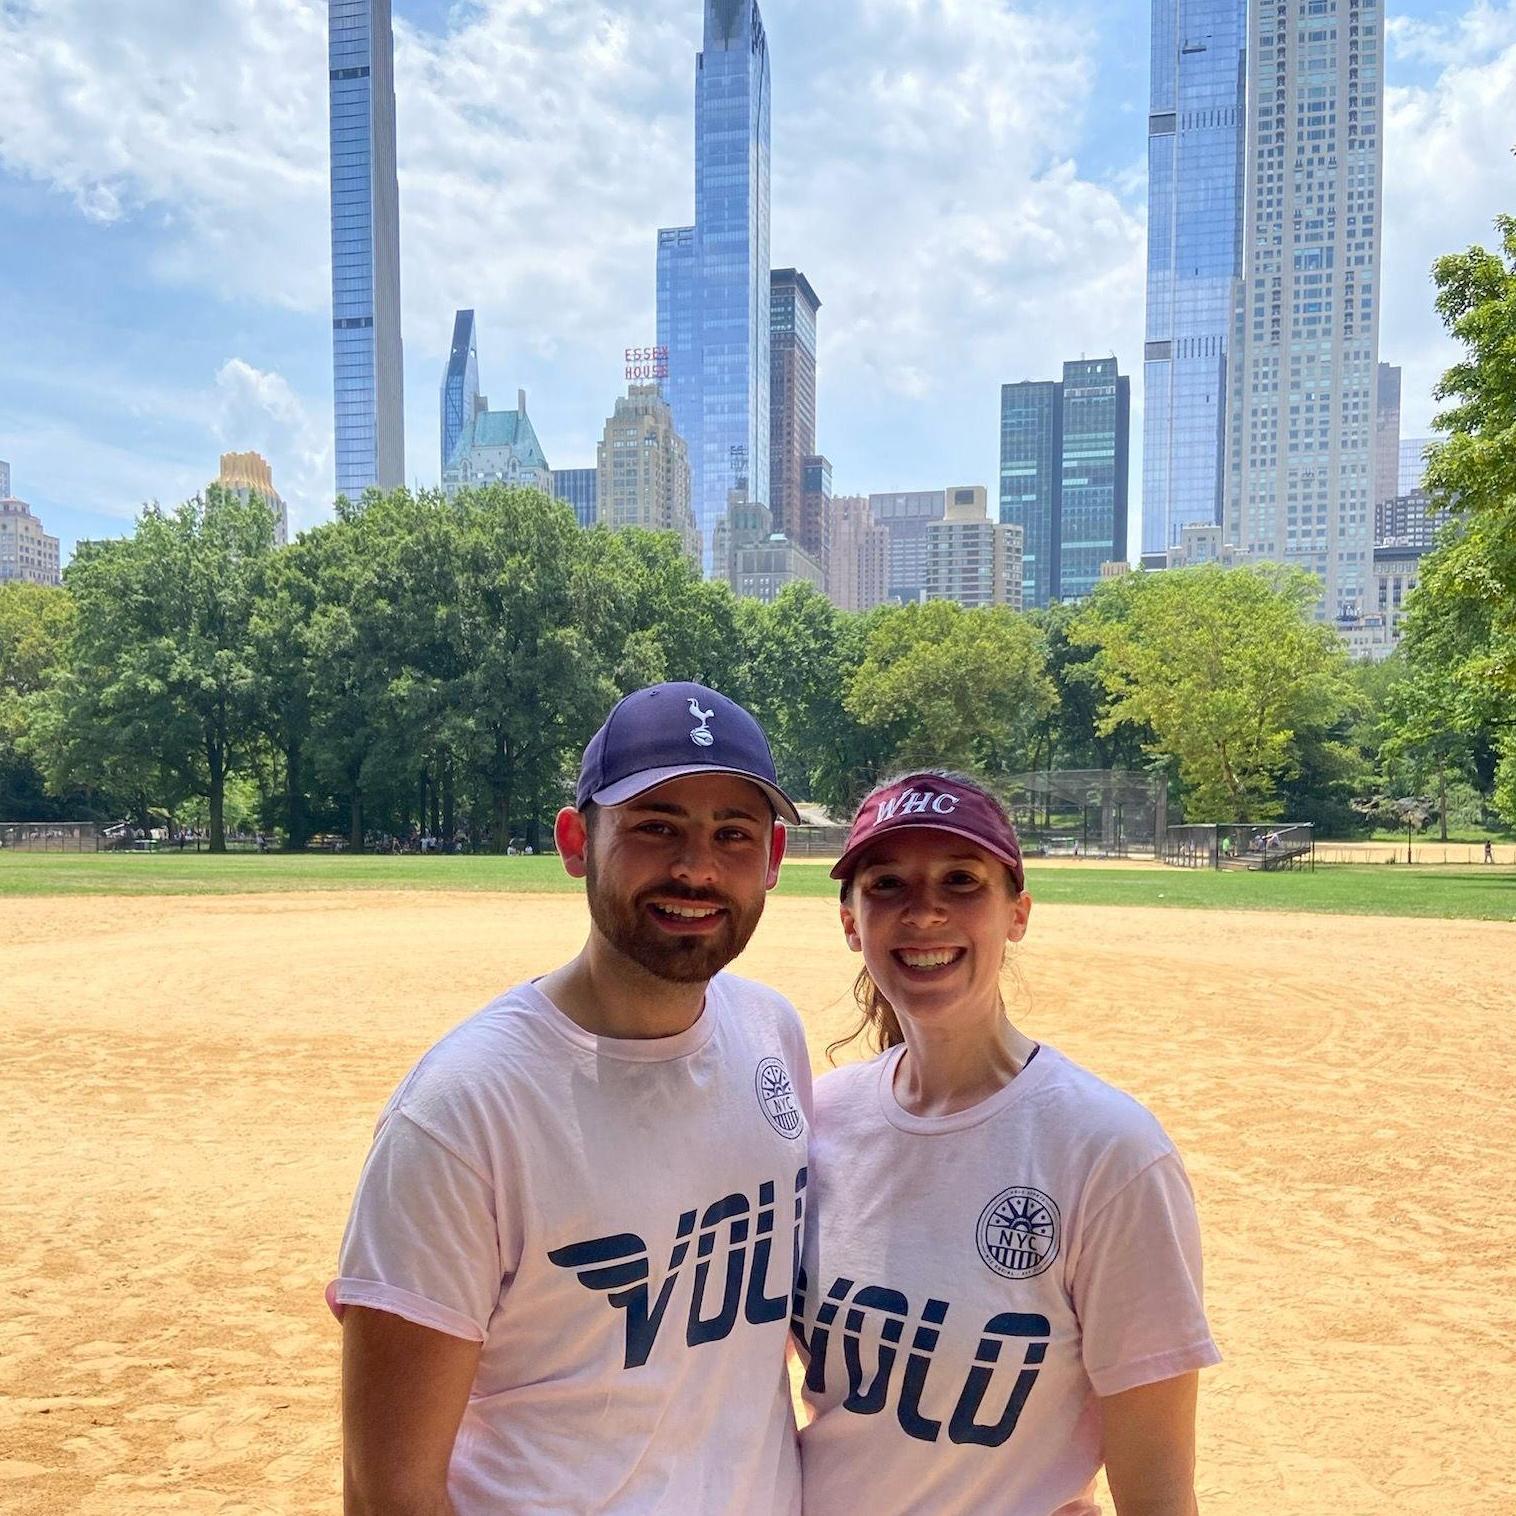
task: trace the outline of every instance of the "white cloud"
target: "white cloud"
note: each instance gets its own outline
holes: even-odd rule
[[[1448,20],[1433,21],[1407,16],[1387,16],[1386,33],[1397,58],[1434,64],[1443,67],[1484,59],[1516,43],[1516,9],[1509,5],[1492,4],[1489,0],[1476,0],[1467,11]]]
[[[1403,434],[1424,435],[1435,409],[1431,389],[1458,353],[1436,316],[1430,270],[1435,258],[1479,242],[1490,245],[1495,214],[1516,207],[1516,161],[1510,154],[1516,138],[1516,11],[1479,4],[1443,28],[1421,25],[1416,35],[1420,56],[1453,58],[1431,84],[1387,90],[1383,283],[1385,299],[1380,356],[1404,367]]]
[[[275,486],[291,506],[291,531],[310,526],[327,513],[321,507],[332,470],[333,452],[329,428],[315,418],[305,403],[280,374],[261,371],[238,357],[224,363],[215,378],[214,433],[226,451],[256,451],[263,455],[273,468]]]
[[[995,486],[998,386],[1004,380],[1055,375],[1063,358],[1115,350],[1140,397],[1143,219],[1129,204],[1133,184],[1099,185],[1081,177],[1076,157],[1094,84],[1094,32],[1076,13],[961,0],[766,0],[775,82],[774,261],[801,266],[822,294],[822,438],[842,484],[864,489],[970,480]],[[652,337],[655,228],[693,219],[692,95],[700,0],[472,0],[454,7],[445,37],[409,26],[399,0],[397,63],[411,476],[436,479],[435,392],[456,306],[479,310],[485,387],[504,398],[525,383],[550,459],[562,466],[587,461],[619,379],[620,348]],[[241,308],[266,303],[305,312],[323,364],[328,293],[325,5],[316,0],[140,0],[109,7],[96,0],[0,5],[10,98],[0,124],[0,165],[69,193],[85,217],[159,222],[158,270],[166,281],[207,289]],[[306,520],[329,494],[330,398],[232,362],[217,383],[236,397],[238,428],[263,435],[281,488]],[[284,374],[315,366],[273,361]],[[241,345],[230,320],[225,352]]]
[[[69,193],[85,217],[102,223],[151,212],[165,222],[163,266],[167,275],[225,293],[298,308],[315,308],[326,285],[326,227],[311,212],[322,204],[326,179],[324,102],[325,8],[305,0],[258,0],[252,5],[205,4],[203,0],[133,0],[131,5],[103,5],[97,0],[49,0],[0,8],[0,55],[7,59],[7,102],[0,124],[0,165]]]

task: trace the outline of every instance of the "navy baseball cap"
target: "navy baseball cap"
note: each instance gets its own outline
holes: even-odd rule
[[[742,706],[713,690],[692,682],[662,683],[634,692],[619,702],[585,750],[576,791],[576,807],[582,809],[589,802],[608,807],[620,806],[671,780],[697,774],[727,774],[747,779],[764,791],[781,820],[800,825],[799,812],[780,786],[768,742],[756,720]]]

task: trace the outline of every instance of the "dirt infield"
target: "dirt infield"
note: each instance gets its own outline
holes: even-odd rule
[[[0,1282],[0,1509],[17,1513],[329,1513],[337,1509],[336,1330],[321,1300],[373,1119],[397,1078],[434,1038],[504,986],[568,956],[583,933],[583,905],[576,897],[326,895],[9,901],[0,982],[0,1128],[5,1150]],[[1516,1511],[1509,1451],[1516,1392],[1516,1129],[1510,1114],[1516,926],[1349,917],[1211,914],[1057,906],[1039,914],[1021,959],[1023,1026],[1147,1100],[1184,1148],[1202,1205],[1213,1323],[1228,1361],[1203,1383],[1200,1490],[1206,1516],[1413,1516]],[[786,990],[806,1015],[814,1055],[852,1020],[842,994],[854,970],[825,901],[774,900],[744,969]]]

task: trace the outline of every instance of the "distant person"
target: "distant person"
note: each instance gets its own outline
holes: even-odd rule
[[[747,945],[777,878],[794,806],[779,787],[767,740],[750,714],[713,690],[685,683],[642,690],[619,703],[585,751],[574,806],[559,813],[554,831],[566,872],[585,881],[592,928],[573,962],[507,992],[428,1052],[385,1107],[357,1193],[329,1298],[343,1319],[344,1467],[347,1511],[458,1516],[685,1513],[689,1516],[799,1516],[799,1468],[785,1360],[807,1179],[809,1060],[797,1013],[776,993],[720,972]]]
[[[1483,846],[1483,864],[1492,865],[1495,861],[1493,847],[1491,840],[1485,839]]]
[[[840,879],[842,933],[865,963],[856,992],[879,1057],[836,1070],[818,1081],[812,1149],[815,1219],[807,1234],[796,1318],[812,1420],[801,1436],[805,1516],[916,1512],[937,1516],[1094,1516],[1094,1479],[1104,1464],[1118,1516],[1193,1516],[1197,1371],[1219,1360],[1202,1307],[1200,1235],[1189,1180],[1175,1147],[1144,1107],[1011,1024],[999,990],[1007,946],[1025,937],[1031,912],[1019,841],[1004,807],[981,785],[957,775],[921,771],[880,787],[862,803],[833,878]]]

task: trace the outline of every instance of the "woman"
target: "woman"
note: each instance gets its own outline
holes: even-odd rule
[[[1220,1360],[1202,1310],[1198,1226],[1185,1169],[1156,1120],[1137,1103],[1017,1029],[1005,1017],[999,985],[1007,944],[1023,939],[1031,910],[1016,833],[1002,806],[979,785],[954,775],[923,771],[887,784],[863,802],[833,877],[842,880],[842,926],[850,947],[865,958],[858,998],[882,1056],[829,1073],[817,1085],[812,1151],[813,1202],[796,1319],[813,1419],[802,1435],[805,1516],[905,1513],[933,1516],[1092,1516],[1094,1478],[1104,1461],[1118,1516],[1192,1516],[1197,1370]]]

